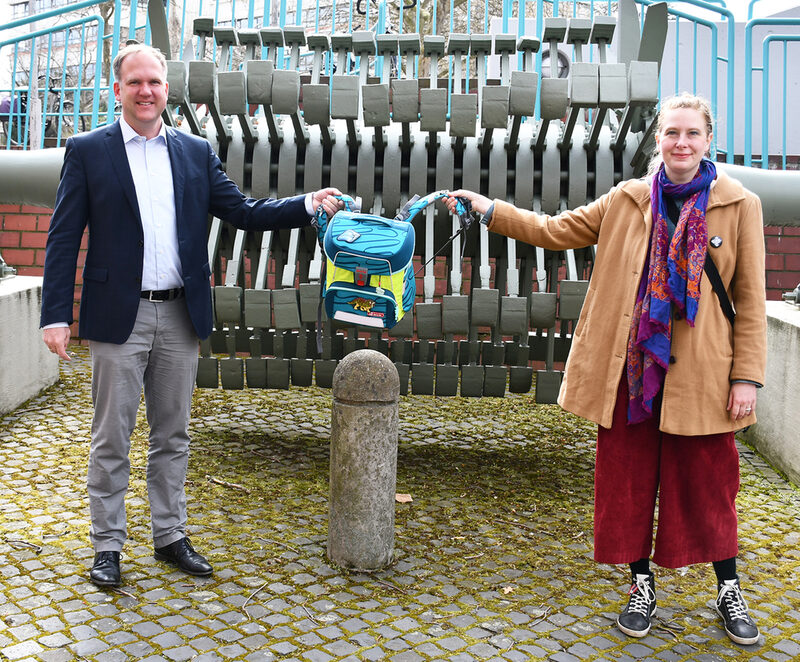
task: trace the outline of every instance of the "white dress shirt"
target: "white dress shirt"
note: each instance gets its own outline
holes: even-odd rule
[[[172,173],[166,139],[166,130],[163,123],[157,136],[149,140],[137,133],[124,119],[120,117],[120,127],[135,188],[143,230],[144,244],[144,253],[141,290],[164,290],[183,286],[179,253]]]

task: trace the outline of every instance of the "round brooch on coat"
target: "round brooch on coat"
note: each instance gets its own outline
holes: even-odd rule
[[[721,237],[716,235],[711,238],[709,242],[711,246],[715,248],[719,248],[722,245],[723,241]]]

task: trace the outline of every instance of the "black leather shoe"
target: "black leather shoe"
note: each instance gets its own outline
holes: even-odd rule
[[[194,550],[188,538],[184,537],[164,547],[156,548],[154,555],[156,559],[169,562],[175,565],[182,571],[188,574],[196,576],[206,576],[211,575],[213,571],[212,567],[205,558]]]
[[[95,554],[93,565],[89,573],[90,579],[96,586],[111,587],[119,586],[121,582],[120,559],[120,552],[110,551],[103,551]]]

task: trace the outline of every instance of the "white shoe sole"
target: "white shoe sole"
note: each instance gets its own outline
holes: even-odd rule
[[[735,643],[742,645],[751,645],[757,643],[760,637],[760,634],[754,637],[750,638],[744,638],[736,636],[726,629],[725,629],[727,636]]]
[[[726,634],[731,641],[740,645],[751,645],[757,643],[760,637],[760,632],[753,637],[744,638],[733,634],[725,627],[725,623],[724,618],[717,608],[717,612],[723,620],[723,629],[725,630]]]

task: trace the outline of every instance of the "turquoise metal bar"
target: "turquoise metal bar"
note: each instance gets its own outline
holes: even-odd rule
[[[782,169],[786,170],[786,161],[787,151],[786,147],[787,135],[787,101],[788,97],[787,82],[787,77],[788,43],[784,39],[783,48],[783,97],[782,136],[782,147],[781,151],[782,159]]]
[[[782,169],[786,169],[786,152],[787,118],[786,106],[787,100],[787,46],[789,42],[800,42],[800,35],[796,34],[792,35],[787,34],[781,35],[772,34],[763,39],[762,50],[762,126],[761,169],[769,169],[769,106],[770,94],[769,89],[770,85],[769,66],[769,49],[772,43],[779,42],[784,45],[783,62],[783,87],[782,146],[781,150],[782,162]]]
[[[144,27],[145,32],[144,37],[144,43],[148,44],[152,43],[151,30],[150,24],[149,20],[146,20]],[[138,4],[137,6],[137,14],[138,12]]]
[[[95,85],[95,90],[93,94],[92,109],[92,114],[90,124],[90,128],[96,128],[99,124],[100,98],[99,89],[102,73],[102,57],[95,57],[95,73],[94,77]],[[103,46],[103,40],[100,39],[98,34],[98,48],[99,52],[102,52]],[[109,95],[108,100],[108,105],[111,106],[111,98]]]
[[[759,26],[800,26],[800,19],[786,18],[761,18],[749,20],[745,27],[745,65],[744,69],[745,101],[744,134],[745,141],[744,150],[744,163],[747,167],[752,165],[752,77],[753,73],[752,52],[753,30]]]
[[[57,140],[60,146],[63,120],[64,94],[67,90],[66,79],[69,32],[74,28],[80,26],[82,30],[79,71],[83,71],[83,38],[87,24],[94,23],[99,37],[103,23],[102,17],[95,14],[71,21],[54,27],[42,29],[0,42],[0,50],[5,46],[14,44],[15,48],[11,96],[15,99],[16,67],[19,43],[31,41],[31,59],[34,53],[33,43],[36,38],[48,36],[48,53],[52,52],[53,34],[63,32],[65,34],[61,80],[61,93],[59,110],[55,117],[48,110],[48,100],[50,93],[50,71],[52,58],[48,57],[44,76],[45,82],[43,105],[43,128],[39,147],[44,146],[44,126],[49,116],[51,121],[58,121]],[[94,82],[92,86],[84,88],[93,90],[94,106],[98,104],[101,65],[102,59],[102,42],[98,37]],[[78,126],[80,92],[80,87],[72,92],[78,96],[73,101],[74,126]],[[23,144],[27,145],[29,140],[28,131],[30,116],[30,104],[25,115],[25,132]],[[30,80],[27,93],[29,98],[32,91]],[[93,110],[93,119],[97,112]]]
[[[128,39],[135,38],[136,30],[136,17],[137,7],[138,3],[133,3],[130,8],[129,20],[128,31]]]
[[[680,19],[676,25],[679,32],[681,20],[692,21],[693,47],[697,53],[701,25],[711,29],[711,98],[715,113],[725,104],[727,118],[725,139],[726,160],[732,161],[734,153],[733,142],[735,106],[733,94],[738,82],[734,80],[734,65],[735,43],[733,37],[733,17],[724,0],[668,0],[670,16]],[[404,23],[407,13],[404,2],[397,2],[397,10],[386,0],[362,0],[361,6],[366,8],[363,27],[382,31],[388,27],[400,33],[408,31]],[[611,14],[612,0],[535,0],[536,33],[541,34],[546,3],[550,5],[554,16],[573,16],[605,11]],[[145,40],[150,36],[149,22],[142,16],[143,7],[135,1],[123,7],[121,0],[115,0],[114,25],[112,36],[102,36],[102,26],[98,27],[98,45],[106,39],[112,39],[112,58],[120,48],[120,23],[128,23],[132,33],[144,30]],[[480,3],[469,0],[460,6],[458,16],[455,11],[455,2],[450,2],[450,26],[463,26],[462,20],[466,17],[466,30],[470,32],[481,24],[484,32],[491,31],[489,0]],[[752,160],[752,76],[757,68],[752,66],[752,33],[745,49],[748,62],[745,68],[745,146],[746,158]],[[517,35],[524,36],[527,31],[525,20],[531,12],[527,0],[502,0],[502,18],[503,32],[507,31],[511,20],[517,19]],[[678,3],[710,11],[727,22],[728,52],[726,57],[719,55],[718,23],[701,19],[676,9]],[[79,103],[82,84],[66,90],[67,80],[62,76],[61,98],[57,112],[52,109],[44,111],[54,114],[51,121],[58,119],[60,135],[64,102],[73,101],[73,121],[78,123],[84,114],[88,119],[88,111],[81,112]],[[22,18],[0,26],[0,30],[24,25],[100,4],[97,0],[83,0],[33,16]],[[303,0],[292,2],[281,0],[275,19],[283,26],[288,22],[303,24]],[[230,0],[231,23],[235,28],[237,9],[247,10],[246,25],[251,26],[257,21],[255,0]],[[724,62],[727,68],[726,98],[721,104],[718,96],[720,68]],[[327,20],[322,19],[321,8],[318,2],[314,17],[309,12],[309,20],[317,31]],[[92,111],[91,123],[94,127],[98,121],[100,95],[96,89]],[[263,0],[263,24],[269,24],[273,5],[272,0]],[[107,121],[113,121],[113,86],[109,80]],[[347,20],[350,30],[354,28],[354,0],[348,2]],[[433,0],[432,33],[438,33],[437,17],[439,0]],[[336,29],[337,6],[342,1],[332,0],[331,28]],[[749,0],[747,17],[752,18],[755,6],[762,0]],[[416,2],[416,27],[419,32],[421,17],[421,2]],[[698,83],[698,71],[693,70],[691,88],[696,92]],[[218,18],[225,6],[215,1],[213,14]],[[177,57],[183,57],[185,49],[183,33],[177,51]],[[167,0],[167,12],[177,11],[179,6],[171,0]],[[776,21],[786,20],[793,24],[800,24],[797,19],[771,19],[771,25],[780,25]],[[635,0],[639,5],[647,6],[654,4],[656,0]],[[536,56],[536,68],[541,74],[541,50]],[[468,80],[471,69],[471,59],[467,58],[465,70]],[[188,2],[180,8],[185,23]],[[680,85],[678,81],[679,69],[676,63],[675,74],[677,92]],[[86,40],[87,23],[80,38],[83,44]],[[783,58],[787,59],[787,41],[784,41]],[[51,101],[50,92],[45,90],[46,101]],[[63,30],[65,26],[59,26],[50,30]],[[539,117],[538,98],[535,116]],[[82,58],[78,68],[83,69],[84,63]],[[199,0],[201,14],[204,0]],[[29,40],[31,35],[25,34],[22,39]],[[294,9],[294,22],[289,18]],[[448,64],[452,72],[452,57]],[[786,75],[782,85],[787,86]],[[589,60],[594,55],[590,49]],[[482,22],[480,14],[481,7],[483,11]],[[393,25],[396,16],[398,25]],[[777,37],[772,41],[782,41]]]
[[[30,24],[31,23],[63,15],[67,11],[74,11],[97,5],[104,4],[96,0],[82,0],[81,2],[77,2],[68,6],[29,16],[4,24],[0,25],[0,32]],[[25,36],[30,37],[30,33]],[[62,28],[65,26],[58,26]]]
[[[82,0],[62,7],[15,20],[0,26],[0,33],[8,30],[51,18],[61,16],[67,13],[99,5],[104,3],[96,0]],[[114,21],[114,28],[112,40],[112,59],[119,50],[121,21]],[[121,16],[122,0],[114,0],[114,16]],[[111,123],[114,118],[114,105],[109,101],[107,122]],[[109,100],[113,97],[112,81],[109,81],[107,93]],[[62,30],[67,26],[65,24],[49,29]],[[31,33],[22,36],[22,40],[31,39]],[[102,41],[100,37],[103,31],[98,28],[98,42]],[[16,53],[15,55],[14,76],[16,76]],[[96,121],[96,117],[93,113],[93,125]],[[24,142],[27,144],[27,134]],[[99,82],[99,76],[95,77]]]
[[[753,18],[753,11],[754,7],[757,3],[761,1],[762,0],[750,0],[749,4],[748,5],[748,14],[747,18],[748,22]]]
[[[702,25],[709,28],[711,35],[712,52],[710,59],[712,63],[711,76],[711,97],[712,109],[716,117],[718,106],[718,76],[714,64],[718,62],[728,63],[729,59],[718,55],[718,31],[715,23],[701,19],[692,15],[671,8],[667,11],[678,19],[683,18],[693,24],[693,34],[694,52],[697,53],[697,26]],[[674,93],[678,93],[680,89],[679,78],[679,62],[676,57],[675,66],[675,82]],[[680,20],[676,20],[675,25],[676,36],[675,45],[676,53],[680,47],[679,33],[680,29]],[[693,76],[692,91],[696,92],[697,70],[695,66],[693,70]],[[669,2],[671,0],[645,0],[649,6],[659,1]],[[723,0],[709,0],[709,2],[719,2],[724,5]],[[729,65],[728,71],[730,80],[732,69]],[[644,0],[635,0],[641,4],[645,4]],[[661,95],[661,84],[659,80],[659,95]],[[678,2],[685,0],[672,0]]]
[[[185,30],[181,30],[180,43],[179,41],[178,59],[183,60],[184,53]],[[184,1],[182,8],[181,25],[186,25],[186,4]]]
[[[49,35],[55,32],[60,32],[68,30],[76,26],[91,22],[97,23],[99,28],[103,23],[102,17],[98,15],[91,15],[64,24],[60,24],[55,27],[41,29],[34,32],[26,33],[20,36],[6,40],[0,41],[0,48],[12,44],[16,44],[42,36]]]
[[[675,53],[679,53],[680,39],[680,28],[681,24],[679,20],[675,20]],[[680,58],[676,57],[674,65],[675,67],[675,87],[674,92],[678,93],[679,84]],[[661,97],[661,82],[659,79],[659,97]]]
[[[735,80],[734,75],[735,59],[735,25],[733,13],[723,6],[719,7],[712,4],[712,0],[660,0],[672,4],[679,2],[689,4],[719,14],[727,20],[727,37],[728,53],[727,58],[722,58],[718,55],[717,46],[716,24],[676,10],[669,6],[668,13],[707,26],[713,30],[711,63],[727,62],[726,87],[726,162],[732,163],[734,158],[734,127],[735,111],[734,94]],[[716,116],[718,107],[718,80],[716,64],[711,70],[712,90],[712,108]],[[649,5],[656,4],[655,0],[635,0],[638,4]]]
[[[113,79],[113,74],[108,77],[107,101],[106,124],[112,124],[115,118],[114,106]],[[118,52],[121,40],[121,19],[114,22],[111,53],[112,61]],[[114,14],[121,17],[121,0],[116,0],[115,5]]]

